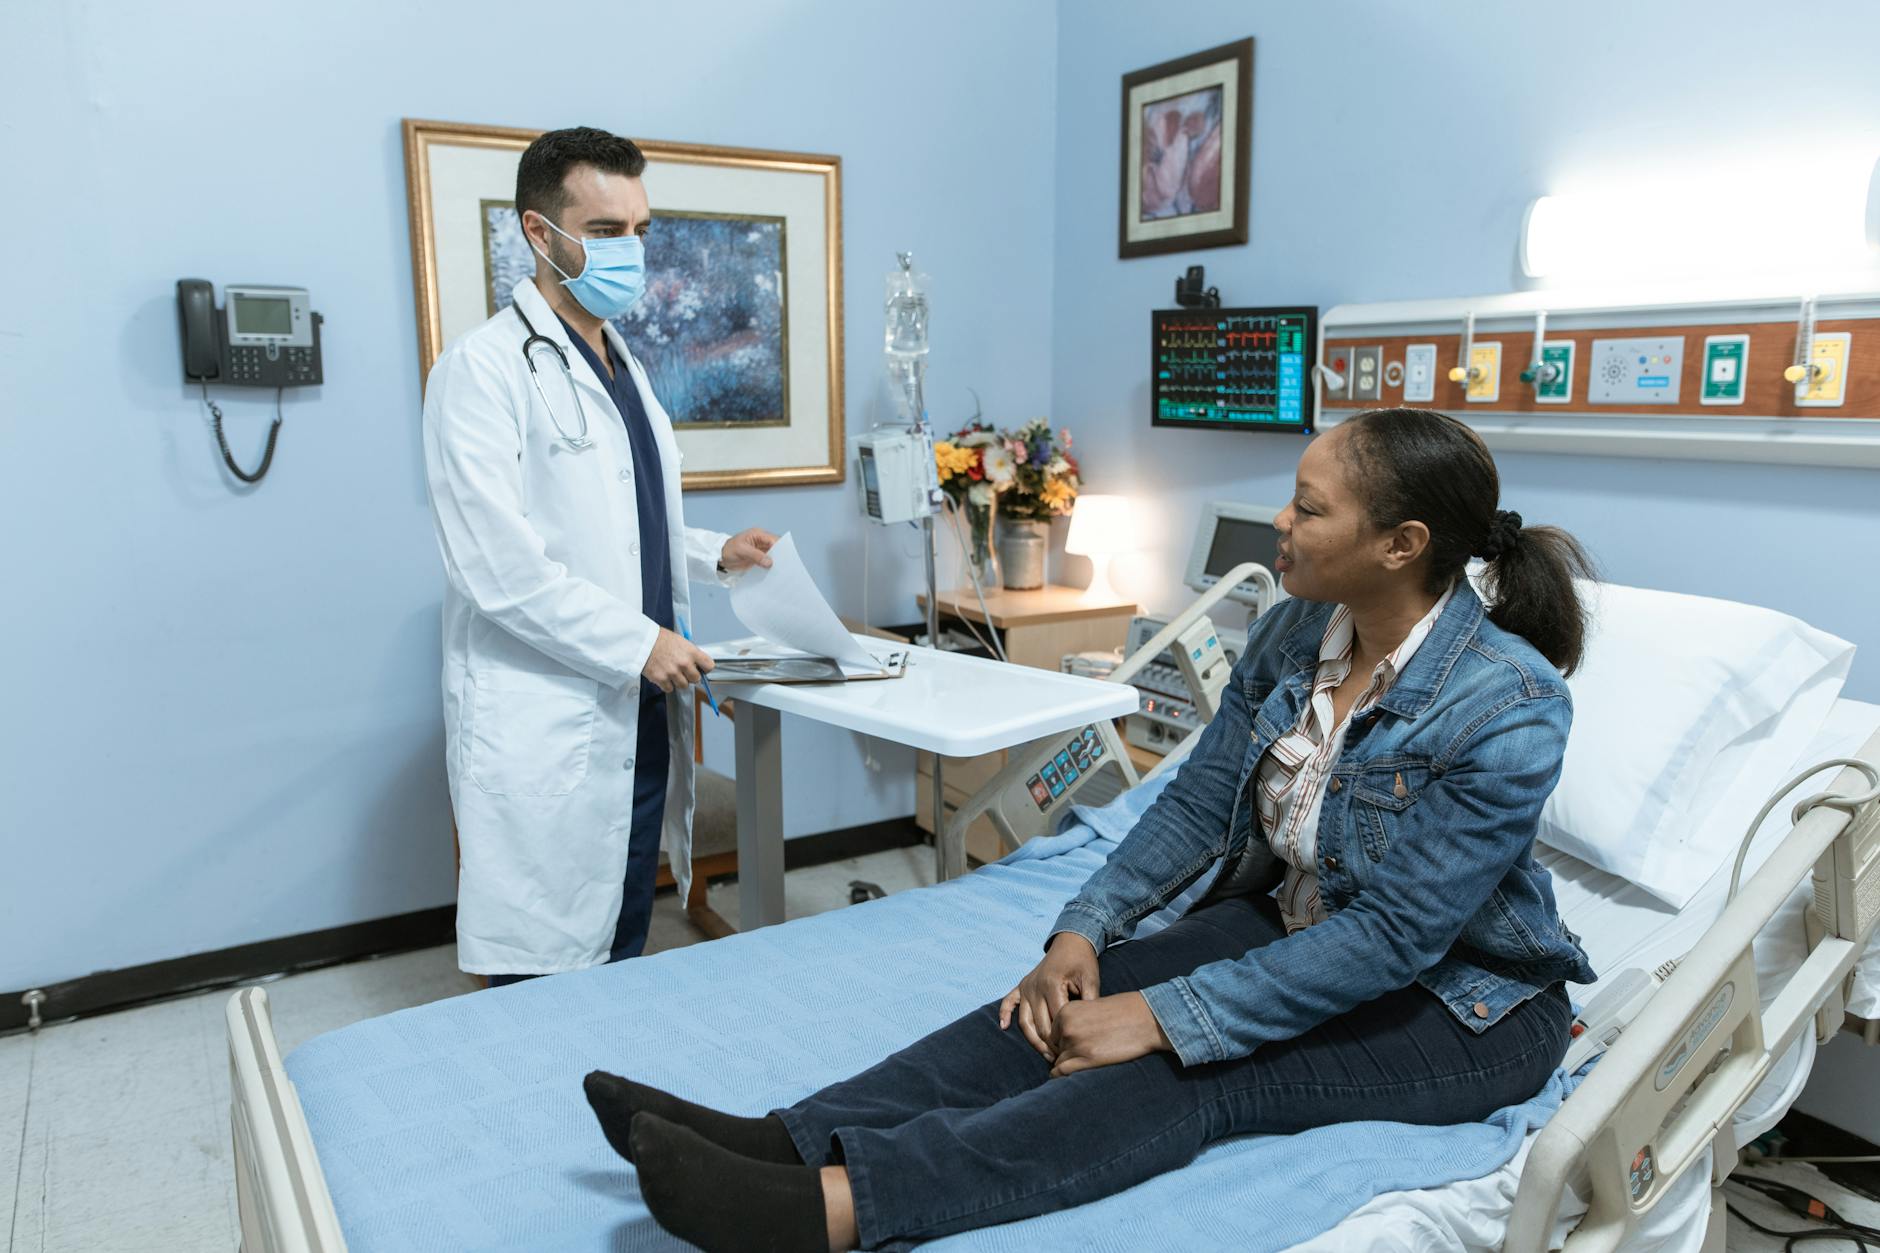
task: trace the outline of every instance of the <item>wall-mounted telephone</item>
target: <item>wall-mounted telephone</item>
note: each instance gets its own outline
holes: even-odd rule
[[[260,482],[270,467],[281,425],[280,392],[287,387],[318,386],[324,381],[321,353],[321,314],[310,310],[308,292],[302,288],[250,285],[225,287],[226,308],[217,308],[212,284],[202,279],[180,279],[177,284],[184,380],[201,385],[225,464],[236,477],[246,483]],[[209,383],[277,388],[277,412],[260,466],[252,473],[243,471],[235,461],[222,431],[223,412],[208,395]]]
[[[323,380],[321,353],[321,315],[310,310],[307,290],[300,288],[246,285],[225,287],[226,308],[215,307],[213,285],[202,279],[181,279],[177,284],[185,380],[200,383],[215,382],[242,386],[281,387],[320,385]]]

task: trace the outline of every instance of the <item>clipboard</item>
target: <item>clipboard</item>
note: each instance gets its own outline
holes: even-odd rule
[[[906,672],[909,650],[899,649],[878,653],[870,649],[870,655],[881,665],[877,671],[842,665],[832,658],[767,644],[747,644],[729,650],[719,646],[705,649],[715,663],[710,677],[721,683],[777,683],[786,684],[856,682],[901,678]]]

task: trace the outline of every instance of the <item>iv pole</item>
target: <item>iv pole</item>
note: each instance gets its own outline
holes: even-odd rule
[[[932,438],[924,396],[926,333],[926,302],[913,268],[911,252],[897,252],[899,271],[890,276],[889,321],[889,369],[902,389],[917,445],[931,448]],[[963,832],[956,848],[945,818],[942,757],[936,752],[933,756],[931,791],[937,881],[942,882],[965,873]],[[926,620],[928,647],[940,648],[936,556],[935,512],[945,503],[935,479],[927,486],[928,509],[921,519],[926,597]],[[918,302],[917,322],[920,345],[918,354],[898,354],[891,349],[897,341],[897,298],[912,297]],[[926,470],[932,474],[933,460],[929,453]]]

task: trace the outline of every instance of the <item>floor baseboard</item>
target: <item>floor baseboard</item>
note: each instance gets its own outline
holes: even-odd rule
[[[284,974],[449,943],[455,939],[455,905],[449,905],[119,969],[98,972],[34,989],[44,995],[37,1008],[42,1024],[65,1021]],[[910,817],[837,830],[785,841],[785,870],[800,869],[927,841]],[[32,1014],[23,991],[0,993],[0,1036],[29,1028]]]

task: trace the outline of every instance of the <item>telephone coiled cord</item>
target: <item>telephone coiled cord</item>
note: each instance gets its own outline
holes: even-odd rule
[[[271,425],[262,459],[256,470],[251,473],[244,471],[235,460],[224,432],[222,411],[209,395],[206,380],[201,384],[204,403],[211,414],[214,433],[223,459],[229,471],[246,484],[258,484],[270,469],[283,419],[282,403],[284,388],[276,387],[276,415]]]

